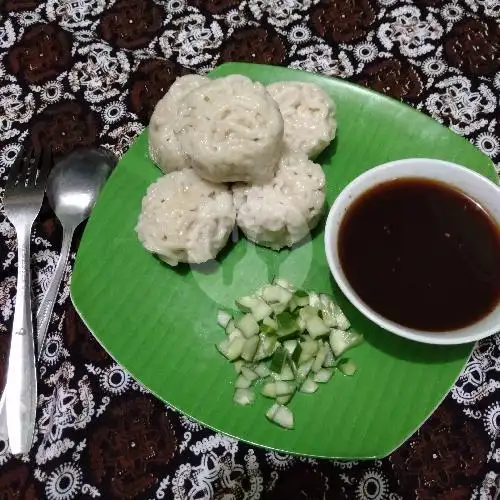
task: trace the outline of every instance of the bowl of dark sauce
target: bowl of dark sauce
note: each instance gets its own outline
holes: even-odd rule
[[[329,265],[334,278],[345,295],[364,315],[390,332],[417,341],[436,344],[455,344],[475,341],[500,331],[500,187],[486,178],[460,165],[439,160],[416,158],[396,161],[372,168],[351,182],[340,194],[330,209],[325,232],[325,249]]]

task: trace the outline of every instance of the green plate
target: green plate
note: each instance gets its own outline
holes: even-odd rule
[[[72,278],[71,293],[74,304],[85,322],[107,351],[137,379],[164,401],[207,426],[251,443],[291,453],[345,459],[383,457],[403,443],[423,422],[442,400],[458,376],[472,349],[472,345],[438,347],[411,342],[384,331],[367,320],[347,303],[331,280],[323,247],[322,224],[307,243],[292,251],[275,252],[257,247],[244,240],[234,241],[219,259],[203,266],[170,268],[142,249],[134,230],[145,189],[161,174],[147,156],[147,132],[143,132],[122,159],[108,182],[85,230]],[[307,289],[335,293],[355,328],[364,333],[367,341],[350,355],[360,369],[354,377],[336,376],[313,395],[299,395],[290,403],[295,416],[295,430],[287,431],[270,424],[264,415],[271,402],[260,396],[252,407],[239,407],[232,402],[235,375],[232,366],[219,355],[214,346],[225,334],[216,324],[216,313],[219,306],[232,307],[234,298],[248,293],[267,282],[273,275],[280,275]],[[320,159],[328,180],[327,200],[330,205],[342,188],[362,172],[381,163],[407,157],[433,157],[460,163],[495,180],[496,175],[490,161],[470,144],[430,118],[401,103],[344,81],[278,67],[232,63],[220,66],[210,74],[215,78],[238,72],[265,84],[282,80],[310,81],[318,84],[336,100],[339,127],[336,139]]]

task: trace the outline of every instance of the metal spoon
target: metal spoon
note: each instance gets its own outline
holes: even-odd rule
[[[50,174],[47,185],[47,198],[63,229],[63,233],[61,253],[51,282],[48,289],[42,299],[37,314],[37,330],[38,360],[43,350],[43,345],[61,281],[64,275],[69,256],[73,234],[78,225],[88,218],[94,206],[100,192],[108,177],[116,164],[116,159],[112,154],[99,150],[80,150],[72,153],[55,165]]]
[[[37,313],[37,359],[40,359],[45,338],[61,281],[65,272],[69,256],[73,234],[78,225],[88,218],[94,206],[100,192],[107,179],[117,162],[113,154],[103,150],[89,149],[73,152],[58,163],[52,170],[49,176],[46,193],[50,204],[61,224],[63,229],[63,235],[61,252],[55,271],[48,289],[43,297]],[[5,389],[0,402],[0,437],[6,436],[5,403]]]

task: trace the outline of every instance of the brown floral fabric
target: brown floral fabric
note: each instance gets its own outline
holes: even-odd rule
[[[351,43],[366,36],[369,32],[376,20],[376,7],[368,0],[334,0],[332,1],[323,1],[313,8],[311,12],[312,26],[320,36],[334,43]]]
[[[111,0],[5,0],[0,3],[0,192],[21,144],[29,135],[36,144],[52,143],[56,159],[78,147],[99,146],[121,155],[147,124],[155,105],[177,76],[191,72],[205,73],[224,61],[242,61],[281,65],[346,79],[413,105],[471,141],[500,166],[500,0]],[[447,398],[416,434],[385,460],[339,462],[291,456],[255,447],[209,430],[160,402],[110,358],[83,324],[69,300],[69,267],[52,319],[39,370],[40,386],[36,435],[31,454],[21,459],[10,456],[6,436],[0,436],[0,500],[15,499],[194,499],[298,499],[323,500],[492,499],[500,497],[500,336],[481,341]],[[15,292],[16,235],[0,209],[0,384],[4,378]],[[34,228],[33,254],[36,301],[47,287],[58,257],[62,228],[45,204]],[[75,236],[72,260],[82,232]]]

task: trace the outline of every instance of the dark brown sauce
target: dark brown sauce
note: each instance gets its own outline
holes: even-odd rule
[[[390,181],[371,189],[354,202],[342,220],[339,233],[338,248],[341,265],[347,279],[360,298],[375,311],[387,318],[404,326],[429,331],[446,331],[468,326],[491,312],[500,301],[500,229],[486,212],[476,202],[452,187],[433,181],[415,178]]]

